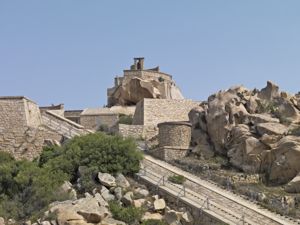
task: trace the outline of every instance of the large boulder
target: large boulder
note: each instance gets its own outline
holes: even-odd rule
[[[267,81],[267,86],[264,88],[258,93],[258,97],[265,100],[269,100],[269,101],[275,98],[280,96],[279,89],[279,87],[275,84],[270,81]]]
[[[256,125],[256,129],[258,134],[262,136],[262,135],[266,134],[271,135],[282,135],[287,133],[288,132],[288,128],[284,125],[279,123],[269,122],[267,123],[261,123]]]
[[[269,148],[261,142],[252,135],[248,126],[241,124],[233,128],[231,132],[230,138],[227,144],[227,148],[229,149],[227,154],[230,160],[231,164],[241,169],[246,172],[251,173],[256,173],[261,171],[261,166],[264,156],[264,152]]]
[[[292,136],[285,136],[278,142],[278,146],[271,151],[271,163],[269,166],[267,173],[267,177],[268,181],[272,184],[284,184],[292,180],[300,171],[300,163],[299,165],[300,157],[300,137]]]
[[[98,201],[96,198],[90,197],[86,197],[88,198],[82,198],[75,201],[67,201],[55,203],[54,205],[50,205],[50,212],[58,212],[58,214],[62,216],[60,218],[62,222],[62,224],[67,221],[82,220],[82,217],[86,222],[91,223],[99,223],[99,222],[110,214],[107,208],[103,206],[100,206]]]
[[[300,193],[300,174],[299,174],[295,177],[286,185],[285,190],[286,192],[293,193]]]

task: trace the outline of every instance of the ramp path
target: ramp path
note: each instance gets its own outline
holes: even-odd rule
[[[43,124],[61,135],[69,139],[78,136],[90,133],[92,133],[93,132],[86,129],[82,126],[74,122],[56,114],[49,111],[45,111],[42,115],[42,120]]]
[[[300,224],[300,222],[294,219],[274,213],[229,191],[223,189],[214,184],[209,182],[160,160],[154,158],[146,154],[141,164],[141,169],[137,176],[147,182],[175,197],[180,201],[193,206],[193,208],[199,209],[199,213],[205,213],[227,224],[234,225],[280,225],[278,224],[289,225]],[[180,175],[186,178],[184,185],[175,184],[168,181],[168,177],[174,175]]]

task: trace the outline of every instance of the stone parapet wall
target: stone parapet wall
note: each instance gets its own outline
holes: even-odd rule
[[[192,101],[187,99],[145,99],[137,104],[134,117],[133,124],[138,125],[157,125],[160,123],[168,121],[189,121],[188,114],[191,110],[193,108],[199,105],[199,102]]]

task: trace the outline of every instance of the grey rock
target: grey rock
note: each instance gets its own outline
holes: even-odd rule
[[[121,200],[123,204],[127,206],[132,205],[133,201],[133,192],[127,192],[122,198]]]
[[[157,211],[165,209],[166,205],[165,200],[163,199],[159,199],[155,200],[153,204],[154,204],[154,209]]]
[[[122,188],[121,187],[117,187],[114,189],[114,193],[117,200],[121,200],[123,196],[122,192]]]
[[[101,184],[109,188],[111,187],[115,187],[116,186],[116,182],[115,178],[111,175],[107,173],[103,173],[99,172],[98,174],[98,178]]]
[[[116,185],[123,188],[127,188],[130,187],[130,184],[123,174],[118,174],[115,179]]]
[[[100,190],[101,195],[105,201],[109,202],[110,201],[115,200],[115,196],[111,194],[109,190],[104,186],[102,186],[101,191]]]

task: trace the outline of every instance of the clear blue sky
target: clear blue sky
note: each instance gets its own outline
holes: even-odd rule
[[[203,100],[216,91],[241,83],[250,88],[263,88],[267,80],[273,80],[284,90],[294,93],[300,91],[300,0],[253,0],[249,1],[233,0],[196,0],[192,1],[172,0],[47,0],[0,0],[0,95],[25,95],[42,105],[64,103],[68,109],[103,106],[106,102],[106,88],[112,86],[114,75],[122,75],[122,70],[129,67],[134,56],[144,56],[146,67],[153,67],[159,65],[162,71],[172,74],[175,80],[180,87],[185,97],[197,100]]]

